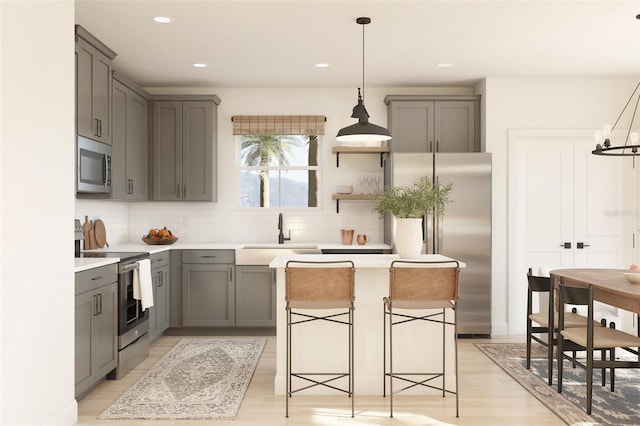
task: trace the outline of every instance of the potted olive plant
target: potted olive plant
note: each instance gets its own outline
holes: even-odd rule
[[[443,183],[438,180],[434,181],[430,178],[425,176],[407,186],[389,187],[377,192],[375,196],[376,204],[374,209],[382,219],[387,215],[393,215],[396,221],[395,246],[397,252],[401,258],[414,258],[419,255],[422,245],[422,233],[421,220],[424,215],[443,215],[449,201],[449,195],[452,185],[448,183]]]

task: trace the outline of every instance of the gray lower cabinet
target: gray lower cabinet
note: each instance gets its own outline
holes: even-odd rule
[[[217,147],[216,143],[217,109],[220,100],[217,96],[169,97],[152,96],[153,118],[153,200],[176,201],[216,201],[217,195],[216,172],[214,168],[216,164]]]
[[[439,96],[417,95],[387,95],[384,100],[388,107],[388,126],[393,138],[391,144],[391,152],[473,152],[480,151],[479,123],[480,119],[478,96]]]
[[[150,255],[151,265],[151,271],[154,293],[154,306],[149,309],[149,337],[151,341],[156,339],[163,334],[163,332],[169,328],[170,322],[170,251]]]
[[[76,273],[75,278],[75,393],[76,397],[83,394],[104,377],[117,366],[117,265],[106,266]]]
[[[182,282],[183,290],[182,306],[183,326],[235,326],[235,314],[234,267],[235,254],[233,250],[183,250],[183,278]]]
[[[113,121],[112,140],[113,144],[112,163],[112,199],[144,201],[148,199],[148,144],[148,94],[127,78],[118,73],[113,73]]]
[[[276,293],[275,270],[271,269],[267,266],[236,266],[236,281],[235,285],[236,309],[236,326],[259,327],[275,327],[276,323]]]

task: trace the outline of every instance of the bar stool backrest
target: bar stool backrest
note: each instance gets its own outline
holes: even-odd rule
[[[285,300],[290,307],[305,308],[326,309],[347,307],[351,305],[355,299],[354,280],[355,269],[352,261],[319,262],[303,261],[290,261],[286,263],[285,275],[286,279],[285,290]]]
[[[459,279],[459,265],[458,261],[434,262],[400,261],[393,261],[390,268],[389,297],[391,303],[398,307],[415,308],[426,307],[450,307],[458,299]]]

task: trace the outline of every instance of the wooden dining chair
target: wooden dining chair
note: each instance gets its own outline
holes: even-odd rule
[[[557,344],[557,335],[559,314],[555,306],[554,290],[552,292],[552,283],[550,277],[540,276],[533,275],[531,267],[527,273],[528,290],[527,305],[527,328],[526,351],[526,367],[529,371],[531,363],[532,340],[544,346],[547,350],[547,359],[548,385],[552,385],[554,353],[553,351]],[[587,318],[577,313],[575,306],[571,312],[565,312],[565,327],[585,327],[587,323]],[[534,295],[548,294],[548,303],[546,312],[542,309],[537,312],[533,312],[533,301]],[[576,351],[582,349],[577,345],[571,343],[573,342],[565,342],[565,350],[572,350],[574,358],[576,355]],[[538,334],[546,334],[547,338],[546,340],[538,336]]]
[[[640,337],[609,327],[597,326],[594,320],[594,289],[592,285],[586,286],[571,286],[576,284],[563,277],[559,285],[559,318],[558,353],[557,357],[558,367],[558,392],[562,392],[563,374],[563,360],[567,359],[586,370],[587,397],[586,406],[586,413],[591,415],[592,407],[593,379],[593,370],[599,368],[603,370],[603,387],[604,383],[605,369],[610,369],[611,392],[614,392],[615,368],[640,368],[640,359],[639,355],[640,343]],[[587,322],[586,327],[566,327],[565,322],[564,306],[569,304],[583,306],[587,306]],[[565,344],[568,340],[582,347],[586,352],[586,364],[583,360],[565,354]],[[615,351],[617,347],[635,356],[635,360],[617,359]],[[600,351],[600,359],[595,359],[593,351]]]

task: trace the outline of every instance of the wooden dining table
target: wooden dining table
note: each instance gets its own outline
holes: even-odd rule
[[[565,278],[571,280],[571,286],[582,286],[587,287],[592,284],[594,291],[594,299],[609,305],[640,314],[640,284],[635,284],[628,281],[623,274],[629,270],[622,269],[578,268],[576,269],[559,269],[551,270],[550,274],[554,288],[558,288],[561,278]]]

